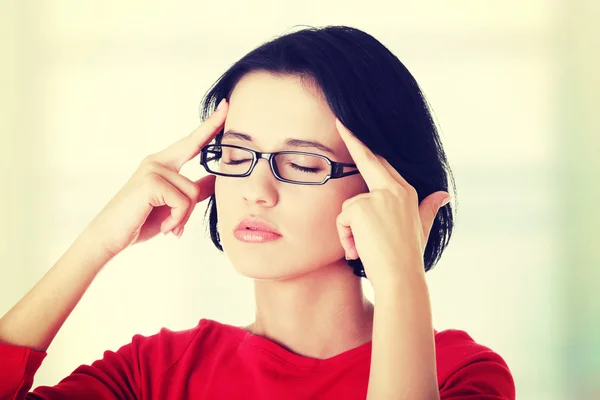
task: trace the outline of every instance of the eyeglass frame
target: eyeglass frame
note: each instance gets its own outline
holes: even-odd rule
[[[302,185],[322,185],[331,179],[337,179],[357,174],[361,171],[358,170],[347,172],[342,171],[346,167],[358,168],[355,164],[336,162],[323,155],[312,153],[295,151],[261,152],[240,146],[225,144],[210,144],[203,147],[201,150],[200,164],[210,173],[216,175],[237,178],[241,178],[249,176],[252,172],[260,159],[264,159],[268,161],[273,175],[277,180],[287,183]],[[296,154],[314,156],[325,160],[331,168],[329,174],[320,182],[302,182],[289,180],[279,176],[277,172],[274,160],[278,154]],[[239,175],[233,175],[216,172],[209,170],[207,163],[213,159],[208,159],[208,149],[215,146],[235,148],[248,151],[252,154],[252,163],[249,169],[246,173]]]

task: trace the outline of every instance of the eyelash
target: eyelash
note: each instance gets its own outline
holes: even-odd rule
[[[294,168],[303,172],[312,173],[317,173],[322,169],[318,168],[310,168],[301,166],[296,164],[290,163],[290,165]],[[249,159],[247,160],[230,160],[230,161],[225,163],[225,164],[230,165],[238,165],[242,163],[243,162],[249,161]]]
[[[316,168],[308,168],[296,165],[297,164],[292,164],[293,168],[300,170],[302,172],[313,173],[317,173],[321,170],[320,169]]]

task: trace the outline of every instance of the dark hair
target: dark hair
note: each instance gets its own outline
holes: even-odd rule
[[[280,36],[261,45],[240,59],[225,72],[205,95],[200,106],[200,116],[203,121],[209,116],[222,98],[229,98],[238,81],[246,74],[252,71],[267,71],[275,74],[294,75],[309,79],[317,84],[332,111],[371,151],[383,157],[417,190],[419,203],[428,195],[441,190],[448,192],[456,199],[454,179],[426,100],[414,78],[404,65],[388,49],[372,36],[360,30],[345,26],[329,26],[320,28],[310,27]],[[449,204],[440,209],[434,221],[424,255],[425,271],[429,271],[439,260],[450,239],[454,224],[453,211]],[[215,196],[212,195],[208,204],[210,238],[217,248],[223,252],[217,228],[218,223]],[[360,259],[348,262],[357,276],[365,276]],[[220,143],[223,130],[215,138],[216,143]],[[448,177],[453,185],[450,192]]]

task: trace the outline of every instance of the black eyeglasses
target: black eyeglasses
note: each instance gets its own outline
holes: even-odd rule
[[[279,181],[296,184],[309,185],[323,185],[330,179],[337,179],[359,173],[358,169],[352,171],[344,172],[344,168],[351,167],[356,168],[355,164],[335,162],[324,156],[311,153],[292,151],[285,151],[269,153],[263,153],[235,145],[212,144],[202,147],[200,162],[208,172],[217,175],[232,177],[245,177],[251,174],[259,159],[263,158],[268,160],[273,174]]]

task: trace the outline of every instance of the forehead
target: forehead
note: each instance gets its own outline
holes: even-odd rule
[[[335,128],[335,117],[317,89],[307,80],[294,75],[275,75],[267,72],[259,71],[250,73],[242,77],[234,89],[230,97],[230,105],[225,125],[225,132],[230,129],[250,135],[258,146],[265,146],[269,147],[280,143],[289,138],[307,139],[318,140],[331,147],[336,148],[340,145],[341,139]]]

